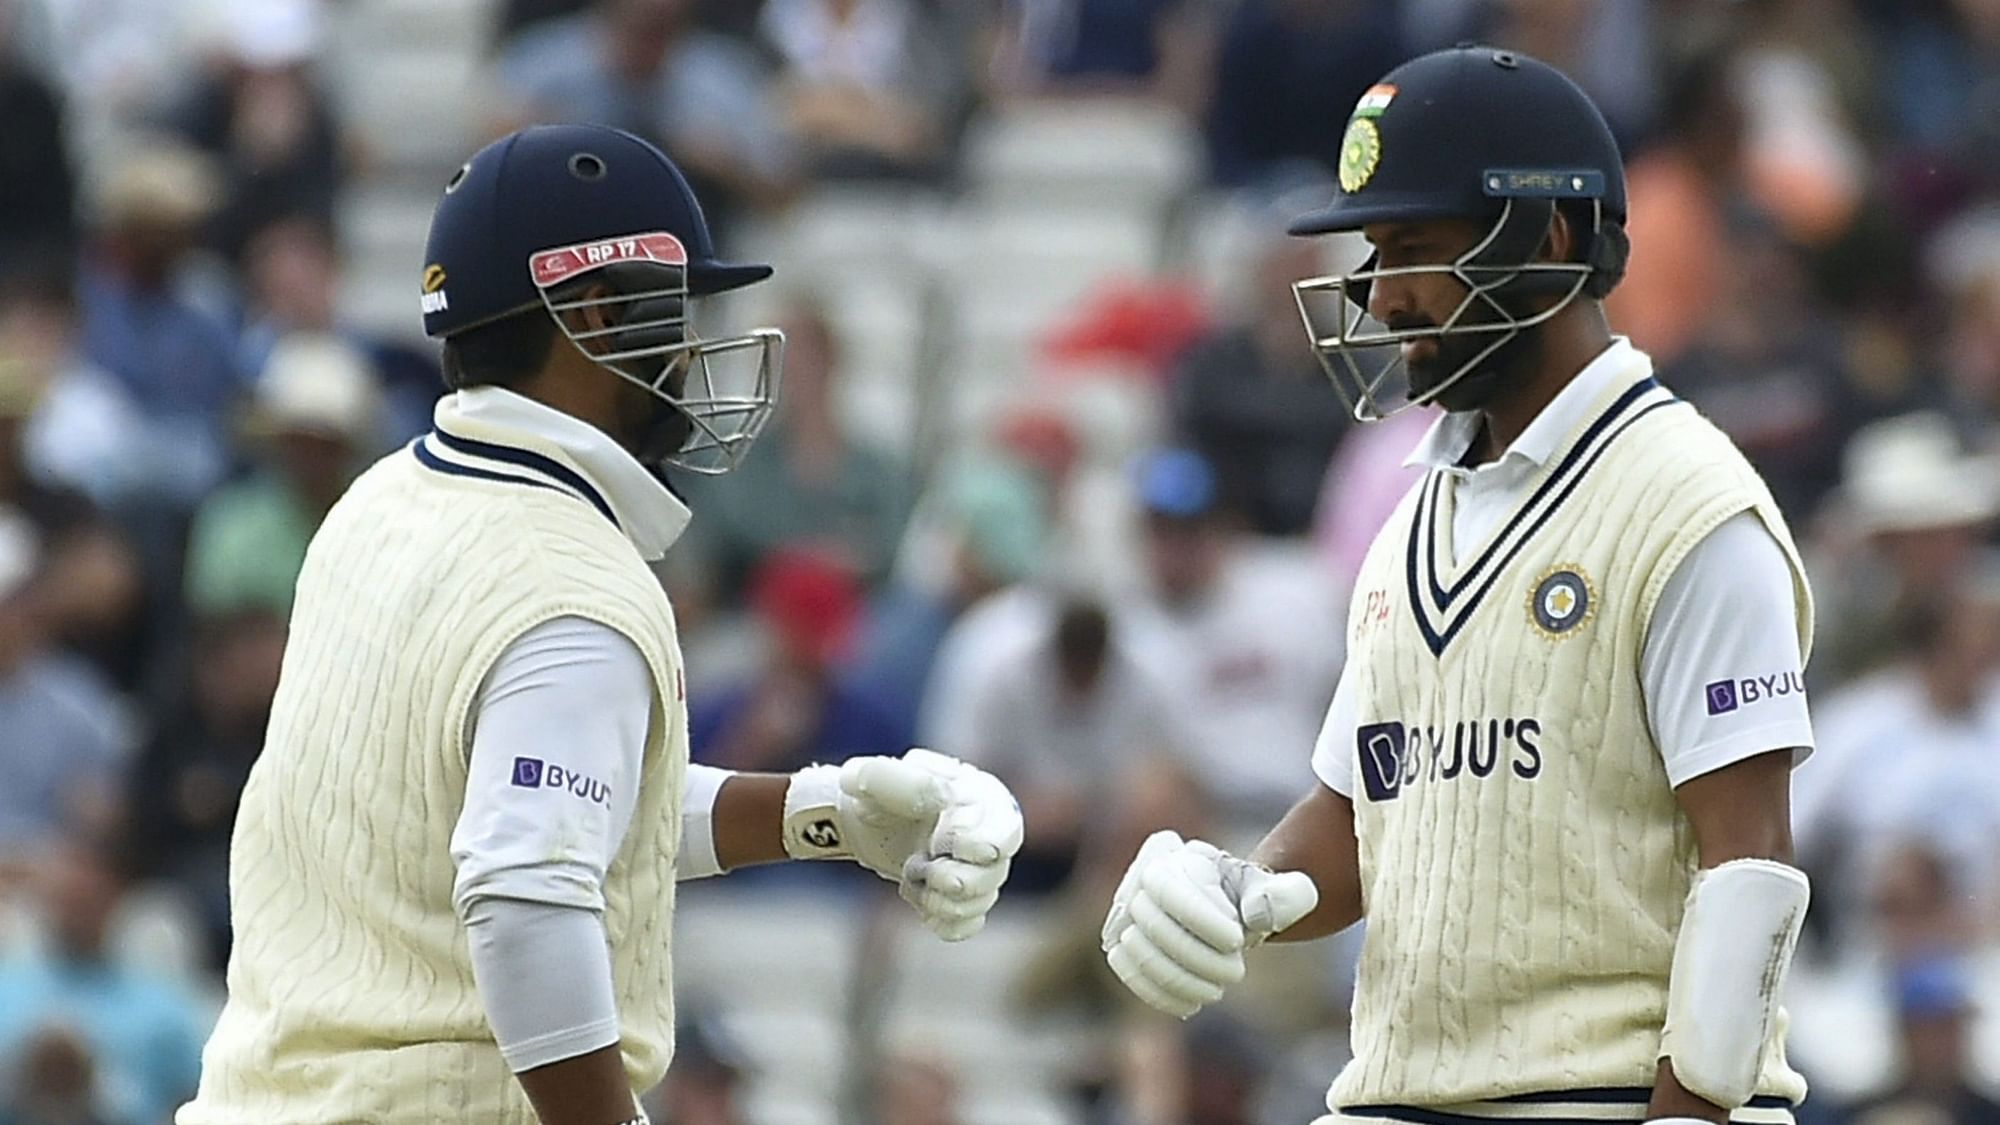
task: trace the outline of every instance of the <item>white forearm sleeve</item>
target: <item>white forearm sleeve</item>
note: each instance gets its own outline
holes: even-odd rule
[[[721,787],[733,775],[733,771],[691,763],[687,766],[681,801],[682,821],[680,845],[675,860],[677,882],[723,874],[724,870],[718,857],[714,834],[714,811]]]
[[[1686,1090],[1726,1110],[1746,1104],[1756,1091],[1766,1047],[1778,1014],[1785,975],[1792,960],[1809,900],[1808,877],[1788,864],[1743,858],[1698,873],[1690,893],[1675,950],[1661,1057],[1670,1059],[1675,1077]]]
[[[618,1042],[619,1033],[609,949],[599,916],[585,909],[509,899],[481,898],[469,904],[466,922],[475,981],[502,1056],[515,1073],[585,1054]]]

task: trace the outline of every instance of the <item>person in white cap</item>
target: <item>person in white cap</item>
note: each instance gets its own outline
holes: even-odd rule
[[[377,452],[375,437],[379,406],[375,374],[356,350],[330,336],[294,335],[277,344],[257,387],[245,429],[262,454],[263,467],[246,479],[222,488],[198,509],[190,534],[186,582],[189,605],[200,615],[256,608],[283,614],[289,610],[294,585],[313,532],[362,466],[362,455]]]

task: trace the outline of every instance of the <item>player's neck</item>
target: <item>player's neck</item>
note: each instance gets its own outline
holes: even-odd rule
[[[1513,385],[1482,408],[1483,424],[1473,451],[1476,463],[1485,463],[1498,459],[1562,390],[1611,344],[1611,334],[1600,307],[1593,302],[1550,320],[1543,328],[1539,360],[1525,379]]]

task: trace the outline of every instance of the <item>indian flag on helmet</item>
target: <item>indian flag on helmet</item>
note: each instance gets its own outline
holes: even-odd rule
[[[1371,117],[1378,116],[1385,111],[1397,93],[1397,87],[1389,84],[1377,84],[1368,89],[1359,100],[1354,112],[1354,116]]]

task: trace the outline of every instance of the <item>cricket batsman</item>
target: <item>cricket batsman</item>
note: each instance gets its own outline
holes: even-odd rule
[[[1244,950],[1268,938],[1307,941],[1367,919],[1350,1022],[1353,1055],[1328,1092],[1331,1123],[1789,1122],[1806,1085],[1785,1059],[1780,994],[1808,900],[1808,879],[1790,863],[1789,772],[1813,742],[1801,677],[1813,630],[1810,596],[1793,540],[1765,485],[1723,434],[1654,378],[1649,358],[1610,330],[1601,301],[1619,281],[1628,253],[1622,160],[1603,118],[1579,87],[1551,67],[1518,53],[1462,44],[1402,64],[1363,96],[1345,129],[1332,205],[1293,224],[1299,236],[1359,230],[1374,252],[1356,271],[1294,284],[1308,330],[1326,368],[1364,421],[1418,403],[1445,410],[1410,457],[1424,471],[1367,553],[1347,622],[1349,659],[1312,755],[1316,783],[1245,860],[1163,831],[1146,841],[1117,892],[1102,934],[1111,967],[1141,999],[1186,1018],[1244,974]]]
[[[671,160],[643,140],[607,127],[530,127],[483,148],[450,179],[435,209],[419,285],[426,333],[441,340],[447,394],[428,435],[372,466],[332,510],[313,540],[302,572],[268,740],[247,784],[232,843],[228,1001],[205,1052],[198,1096],[177,1115],[180,1125],[610,1124],[644,1121],[637,1097],[663,1077],[672,1051],[671,929],[676,881],[783,858],[854,860],[890,880],[940,938],[960,941],[981,928],[1023,836],[1020,812],[1008,790],[986,773],[929,750],[764,776],[690,766],[682,663],[672,610],[652,570],[691,518],[659,472],[668,463],[719,473],[735,463],[771,414],[783,342],[774,330],[704,341],[689,326],[691,301],[766,279],[770,267],[719,261],[697,200]]]

